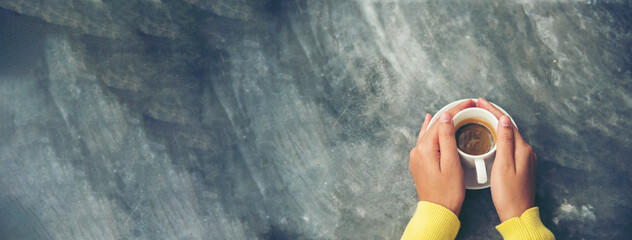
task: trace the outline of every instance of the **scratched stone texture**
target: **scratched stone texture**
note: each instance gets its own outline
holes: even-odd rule
[[[64,0],[42,1],[8,0],[0,2],[0,239],[398,239],[415,209],[417,197],[408,166],[408,156],[425,113],[433,113],[454,100],[482,96],[507,109],[539,157],[536,200],[544,223],[560,239],[628,239],[632,238],[632,8],[630,1],[556,1],[522,0],[513,1],[311,0],[282,1],[274,0]],[[458,239],[501,239],[494,228],[499,222],[488,190],[467,191]]]

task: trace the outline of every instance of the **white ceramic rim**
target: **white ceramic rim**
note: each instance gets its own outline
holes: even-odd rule
[[[473,155],[466,153],[461,150],[457,148],[457,151],[461,154],[468,158],[472,159],[477,158],[482,158],[484,159],[488,157],[492,154],[495,153],[497,144],[496,145],[497,139],[494,139],[494,144],[492,148],[487,152],[483,154],[479,155]],[[487,110],[482,108],[475,107],[473,108],[468,108],[463,110],[459,112],[453,116],[453,119],[457,118],[463,111],[474,111],[470,109],[475,109],[475,111],[480,111],[481,110],[485,112],[484,114],[488,114],[492,117],[496,119],[496,125],[494,129],[490,129],[490,131],[496,131],[497,133],[497,127],[498,119],[491,112]],[[493,126],[494,124],[489,123]],[[453,124],[456,125],[456,123]]]
[[[437,120],[439,115],[453,107],[464,101],[469,100],[467,99],[461,99],[448,104],[435,113],[432,118],[427,128],[428,130]],[[493,105],[503,113],[508,116],[509,116],[512,122],[517,129],[519,129],[518,128],[515,122],[511,116],[503,109],[499,106],[491,102],[489,102]],[[470,99],[476,101],[477,103],[477,99],[472,98]]]

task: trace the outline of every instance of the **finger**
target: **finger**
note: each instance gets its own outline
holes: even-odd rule
[[[518,172],[532,171],[533,158],[532,157],[533,152],[531,146],[526,143],[520,143],[516,140],[515,151],[515,158],[516,172],[520,173]]]
[[[437,121],[432,125],[429,128],[420,139],[420,145],[417,146],[423,146],[424,149],[427,150],[427,154],[433,153],[432,154],[437,154],[437,159],[439,156],[439,150],[440,152],[439,144],[437,126],[440,125],[441,121],[440,119],[436,119],[440,121]],[[437,117],[439,116],[434,116]]]
[[[492,104],[486,100],[482,98],[479,98],[477,102],[477,106],[480,108],[486,109],[487,110],[497,117],[499,119],[505,114],[503,113]]]
[[[447,111],[450,115],[451,116],[453,116],[460,111],[467,108],[474,107],[476,106],[476,102],[470,99],[468,99],[458,104]],[[427,132],[432,132],[433,135],[435,131],[436,133],[437,126],[438,124],[433,124],[428,130]],[[438,145],[438,139],[439,138],[435,139],[437,143]]]
[[[493,169],[510,170],[515,171],[515,164],[514,155],[515,141],[514,137],[513,124],[508,116],[502,116],[499,121],[497,129],[497,151]]]
[[[474,107],[476,107],[476,102],[470,99],[468,99],[464,101],[452,108],[447,111],[450,115],[450,116],[454,116],[457,113],[467,108]]]
[[[482,98],[479,98],[477,102],[477,107],[485,109],[489,111],[499,119],[503,116],[505,115],[505,114],[488,101]],[[520,142],[524,142],[524,140],[516,128],[512,125],[513,130],[514,128],[514,135],[516,140]]]
[[[449,113],[445,112],[441,116],[438,130],[440,155],[440,168],[442,172],[443,172],[449,169],[456,169],[456,167],[460,167],[460,162],[457,151],[457,148],[454,131],[454,127],[452,117]]]
[[[420,131],[418,137],[416,145],[419,145],[421,141],[422,137],[425,133],[428,125],[432,118],[433,117],[429,114],[427,114],[426,113],[425,118]]]
[[[532,154],[533,160],[535,161],[533,161],[535,164],[536,167],[537,165],[538,158],[537,155],[533,150]]]
[[[530,167],[535,171],[537,168],[537,164],[538,160],[537,155],[536,153],[532,151],[531,155],[532,157],[531,165]]]

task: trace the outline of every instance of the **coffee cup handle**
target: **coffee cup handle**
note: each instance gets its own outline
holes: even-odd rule
[[[487,174],[485,162],[483,158],[478,158],[476,159],[475,160],[475,164],[477,176],[477,180],[478,184],[483,184],[487,182]]]

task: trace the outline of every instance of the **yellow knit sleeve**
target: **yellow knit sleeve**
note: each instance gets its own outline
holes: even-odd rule
[[[416,212],[408,224],[401,238],[402,240],[417,239],[454,239],[458,232],[460,226],[460,222],[457,216],[451,211],[440,205],[429,202],[419,201],[417,207]]]
[[[515,217],[505,221],[496,227],[505,240],[554,240],[555,238],[551,231],[542,224],[539,214],[539,210],[536,206],[527,210],[519,217]]]

